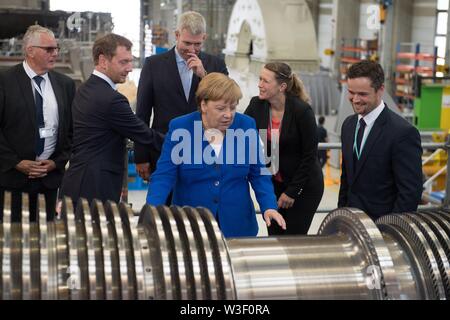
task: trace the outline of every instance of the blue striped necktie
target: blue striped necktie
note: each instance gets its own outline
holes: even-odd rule
[[[44,120],[43,105],[43,98],[41,95],[41,93],[36,90],[35,89],[35,94],[36,116],[36,129],[35,148],[35,152],[37,156],[41,155],[43,153],[44,149],[45,142],[45,138],[41,138],[40,135],[39,128],[44,128],[45,126]],[[44,78],[40,76],[35,76],[33,79],[38,86],[41,89],[40,85]]]

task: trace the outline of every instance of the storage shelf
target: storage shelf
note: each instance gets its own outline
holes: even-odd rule
[[[414,103],[415,95],[413,83],[414,79],[417,75],[428,77],[435,75],[436,70],[437,52],[437,48],[434,48],[433,53],[422,52],[422,45],[418,43],[414,44],[407,44],[399,43],[397,46],[397,52],[396,56],[397,60],[395,68],[395,74],[396,96],[398,104],[406,105],[412,108]],[[402,50],[407,46],[409,50]]]
[[[396,96],[407,98],[412,100],[416,97],[414,95],[398,91],[396,91]]]
[[[350,63],[350,64],[357,63],[362,61],[362,59],[356,58],[347,57],[343,57],[342,59],[341,57],[341,62]]]
[[[340,78],[339,83],[346,83],[346,76],[348,68],[353,64],[369,59],[377,55],[378,49],[378,40],[366,40],[358,38],[356,39],[342,39],[341,47],[340,64]]]
[[[421,53],[423,54],[417,54],[409,52],[400,52],[398,53],[397,54],[397,59],[403,59],[412,60],[423,61],[434,62],[434,61],[436,58],[436,56],[429,54]]]
[[[395,79],[395,83],[400,85],[409,84],[409,83],[408,79],[400,78],[396,77]]]
[[[342,47],[341,50],[345,52],[350,52],[363,53],[368,51],[368,49],[367,48],[355,47]]]
[[[422,53],[423,54],[418,54],[416,58],[416,60],[427,61],[431,62],[435,62],[437,57],[434,55]]]
[[[427,74],[432,75],[433,73],[433,68],[429,67],[416,67],[409,65],[399,65],[396,67],[396,71],[398,72],[405,73],[410,73],[414,72],[420,74]]]

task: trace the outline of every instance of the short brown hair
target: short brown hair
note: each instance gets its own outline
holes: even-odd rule
[[[196,96],[199,109],[202,101],[214,101],[223,100],[228,103],[231,102],[236,102],[242,98],[242,93],[240,88],[234,80],[225,75],[221,73],[211,73],[202,79],[196,92]]]
[[[347,79],[364,78],[368,78],[371,82],[371,87],[377,91],[381,88],[384,83],[385,79],[385,75],[383,69],[379,63],[367,60],[362,61],[352,65],[347,72]]]
[[[93,48],[93,57],[95,65],[98,65],[99,60],[99,56],[103,54],[105,56],[109,59],[112,59],[116,53],[117,46],[124,46],[128,51],[131,50],[132,42],[126,38],[117,34],[111,33],[100,38],[95,41]]]

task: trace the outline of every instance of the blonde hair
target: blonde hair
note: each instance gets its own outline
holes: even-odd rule
[[[54,38],[54,33],[50,30],[37,24],[35,25],[31,25],[27,30],[23,38],[23,49],[26,53],[26,49],[30,46],[39,44],[40,36],[42,34],[46,34]]]
[[[210,73],[202,79],[196,92],[196,97],[199,110],[202,101],[216,101],[223,100],[228,103],[233,102],[231,103],[238,102],[242,97],[242,93],[240,88],[234,80],[225,75],[221,73]]]
[[[190,34],[194,35],[198,35],[206,33],[206,22],[204,18],[200,13],[193,11],[189,11],[184,13],[180,16],[177,26],[177,31],[181,32],[182,30],[186,29]]]
[[[289,65],[285,63],[281,62],[272,62],[274,63],[269,63],[264,66],[264,68],[275,73],[275,77],[278,84],[286,83],[287,86],[286,93],[297,97],[303,101],[308,103],[312,102],[310,98],[301,79],[294,73],[292,71]]]

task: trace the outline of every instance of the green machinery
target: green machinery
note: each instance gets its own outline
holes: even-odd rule
[[[443,78],[425,77],[417,77],[416,82],[416,96],[414,104],[415,122],[416,127],[421,131],[432,130],[438,131],[441,130],[450,130],[450,78],[448,77]],[[427,83],[424,81],[431,81],[434,83]],[[438,80],[441,83],[437,83]]]

